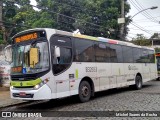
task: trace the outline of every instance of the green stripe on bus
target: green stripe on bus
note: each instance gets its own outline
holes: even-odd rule
[[[78,73],[79,75],[78,70],[78,69],[76,69],[76,79],[78,79],[78,75],[79,77]]]
[[[96,40],[97,42],[98,38],[96,37],[94,37],[85,35],[75,34],[74,37],[83,38],[92,40]]]
[[[35,80],[23,81],[11,81],[11,86],[17,87],[21,87],[34,86],[40,83],[41,83],[42,80],[39,78]]]

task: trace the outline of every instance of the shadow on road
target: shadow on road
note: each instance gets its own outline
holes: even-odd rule
[[[31,110],[43,110],[56,109],[54,110],[61,108],[65,106],[72,105],[80,104],[79,99],[78,101],[78,96],[72,96],[70,97],[58,99],[47,101],[37,101],[30,103],[32,104],[24,105],[17,107],[17,109],[28,110],[26,109]],[[90,101],[100,98],[112,95],[119,94],[123,92],[126,92],[132,89],[128,88],[120,88],[118,89],[112,89],[99,92],[95,93],[95,95]]]
[[[80,104],[79,99],[78,101],[78,96],[73,96],[65,98],[64,98],[52,100],[46,101],[37,101],[22,105],[16,107],[17,110],[40,110],[44,111],[52,109],[57,110],[64,107],[65,106]],[[129,87],[124,87],[126,88],[119,88],[111,89],[95,93],[95,96],[89,101],[92,101],[100,98],[104,98],[108,96],[119,94],[127,92],[137,91],[135,90],[134,90]],[[144,84],[142,90],[144,89],[146,89],[153,86],[154,85],[149,84],[145,84],[145,86]],[[141,91],[141,90],[137,90],[140,91]]]

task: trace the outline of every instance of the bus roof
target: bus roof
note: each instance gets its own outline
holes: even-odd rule
[[[129,46],[134,47],[149,49],[154,50],[154,49],[149,47],[143,46],[139,46],[129,42],[126,42],[112,39],[101,37],[95,37],[86,35],[78,34],[77,34],[70,32],[60,30],[48,28],[37,28],[33,29],[29,29],[18,33],[12,37],[12,39],[25,33],[28,33],[32,31],[35,32],[33,31],[38,31],[43,30],[47,32],[47,33],[52,32],[53,35],[53,33],[56,34],[64,35],[68,36],[72,36],[74,37],[87,39],[97,41],[105,42],[113,44],[117,44]]]

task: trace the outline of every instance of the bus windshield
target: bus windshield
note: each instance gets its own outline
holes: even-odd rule
[[[11,74],[29,74],[41,72],[45,71],[49,69],[49,59],[48,46],[47,42],[41,41],[37,41],[39,42],[33,42],[29,44],[25,45],[18,45],[18,44],[13,46],[13,60],[12,65]]]

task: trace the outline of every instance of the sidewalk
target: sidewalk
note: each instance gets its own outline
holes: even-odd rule
[[[5,107],[12,105],[16,105],[17,104],[25,102],[21,100],[15,100],[10,98],[10,93],[9,88],[5,87],[0,87],[0,108]]]

